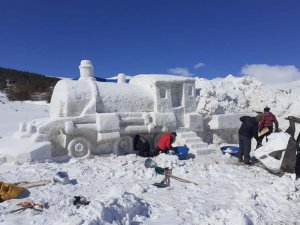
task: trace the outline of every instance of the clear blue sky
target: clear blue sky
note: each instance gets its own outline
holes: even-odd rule
[[[187,67],[191,73],[209,78],[231,74],[240,74],[241,68],[246,64],[293,65],[300,69],[300,0],[211,0],[101,0],[87,1],[65,0],[1,0],[0,5],[0,66],[45,74],[55,76],[76,77],[79,73],[78,66],[81,59],[91,59],[95,67],[95,74],[104,77],[109,77],[121,72],[130,75],[142,73],[166,73],[169,69],[177,67]],[[203,67],[195,69],[194,65],[200,62],[205,63]]]

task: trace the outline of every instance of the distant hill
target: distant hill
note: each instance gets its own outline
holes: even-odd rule
[[[50,101],[51,96],[53,88],[60,79],[58,78],[50,77],[40,74],[22,71],[20,71],[13,69],[4,68],[0,67],[0,90],[5,91],[9,100],[13,101],[34,100],[45,100]]]

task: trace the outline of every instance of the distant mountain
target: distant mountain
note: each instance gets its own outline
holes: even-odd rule
[[[20,71],[13,69],[4,68],[0,67],[0,89],[6,92],[9,100],[15,101],[20,100],[18,101],[29,100],[45,100],[49,101],[52,93],[53,88],[60,79],[59,78],[51,77],[35,73]]]

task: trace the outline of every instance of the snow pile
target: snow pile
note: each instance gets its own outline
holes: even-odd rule
[[[101,213],[101,217],[99,218],[102,218],[103,222],[107,222],[112,223],[114,222],[121,225],[122,224],[128,224],[142,222],[141,217],[149,217],[150,215],[149,208],[149,204],[145,203],[140,199],[135,196],[135,195],[128,193],[125,192],[122,196],[122,197],[111,202],[108,206],[103,208]],[[97,221],[98,223],[101,221]]]
[[[265,85],[253,77],[234,77],[233,75],[229,75],[223,79],[219,78],[209,80],[202,78],[196,78],[196,88],[200,94],[198,98],[198,102],[197,111],[205,116],[209,118],[215,114],[231,113],[252,112],[252,110],[259,111],[263,111],[263,109],[267,104],[271,109],[271,110],[278,118],[281,127],[287,127],[288,122],[283,120],[283,118],[289,115],[300,116],[300,98],[298,89],[300,85],[290,85],[289,91],[284,91],[277,86],[271,87]],[[288,84],[287,83],[284,87],[288,88]]]

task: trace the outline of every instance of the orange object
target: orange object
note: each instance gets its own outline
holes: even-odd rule
[[[11,199],[14,199],[20,196],[20,194],[24,191],[24,187],[23,187],[16,185],[8,183],[5,183],[0,181],[0,199],[4,200],[3,201]]]

